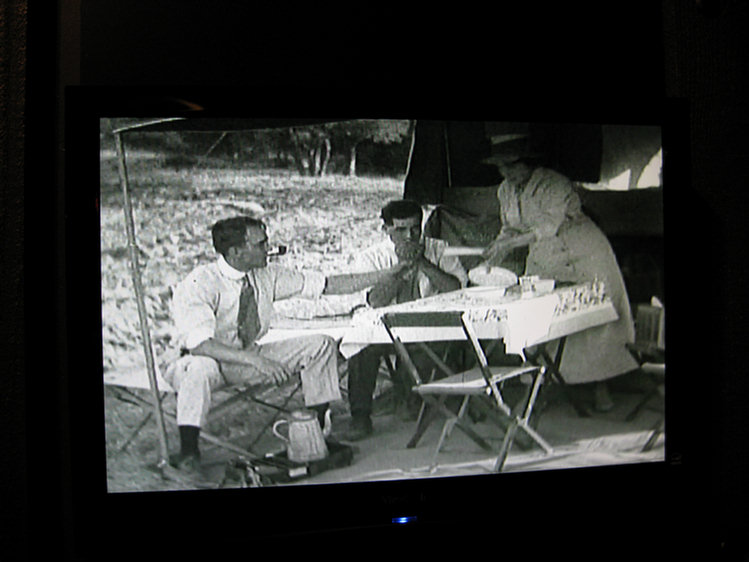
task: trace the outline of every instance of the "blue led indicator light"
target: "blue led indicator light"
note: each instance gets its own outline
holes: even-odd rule
[[[416,521],[416,517],[414,516],[408,516],[404,517],[397,517],[392,519],[392,522],[396,524],[405,524],[410,523]]]

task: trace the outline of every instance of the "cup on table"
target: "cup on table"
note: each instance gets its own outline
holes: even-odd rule
[[[519,283],[521,290],[521,295],[529,295],[533,293],[534,289],[535,283],[539,281],[539,276],[520,276],[519,279]]]

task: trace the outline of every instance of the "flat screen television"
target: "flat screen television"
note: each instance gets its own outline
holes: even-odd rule
[[[658,398],[632,421],[623,419],[644,392],[629,376],[609,380],[615,409],[592,413],[593,385],[572,389],[589,409],[585,417],[561,394],[552,395],[536,427],[553,442],[553,455],[532,444],[512,446],[502,473],[491,471],[496,456],[453,430],[440,453],[433,456],[438,431],[411,449],[405,446],[416,421],[397,418],[389,408],[395,384],[381,372],[376,387],[374,434],[346,449],[354,455],[345,463],[297,478],[253,481],[241,454],[204,443],[203,464],[213,489],[195,489],[164,477],[158,466],[162,437],[168,453],[178,452],[177,428],[158,419],[162,412],[112,393],[105,376],[140,371],[146,381],[172,345],[168,304],[171,288],[195,266],[216,259],[210,243],[210,224],[225,216],[255,214],[266,222],[272,243],[290,249],[275,260],[287,267],[343,274],[347,258],[384,238],[379,211],[384,202],[405,196],[417,199],[425,211],[423,227],[436,237],[464,236],[460,245],[478,247],[492,240],[501,225],[490,222],[487,241],[471,240],[472,230],[450,230],[445,224],[456,215],[462,224],[493,218],[501,175],[487,160],[493,135],[514,134],[537,141],[546,166],[566,168],[583,209],[609,238],[625,278],[642,303],[669,307],[668,349],[678,349],[681,329],[680,288],[672,284],[681,266],[670,238],[692,210],[687,201],[682,208],[678,195],[689,191],[685,144],[685,111],[681,105],[661,102],[625,114],[610,107],[532,117],[533,112],[489,111],[484,120],[374,114],[370,119],[249,116],[237,94],[161,89],[140,90],[90,87],[66,90],[64,215],[66,347],[65,446],[69,481],[67,503],[77,548],[91,553],[115,542],[128,554],[146,550],[146,537],[156,537],[159,552],[212,552],[224,546],[238,553],[262,554],[261,541],[280,551],[343,539],[370,541],[420,537],[432,545],[447,536],[476,533],[481,543],[503,542],[506,548],[552,548],[544,539],[567,546],[609,544],[627,534],[627,548],[646,543],[650,529],[689,524],[690,493],[702,493],[694,478],[699,466],[692,453],[695,426],[688,423],[691,389],[678,374],[685,367],[679,353],[669,353],[664,409]],[[348,297],[278,307],[276,317],[298,320],[345,314],[358,302]],[[217,429],[225,441],[258,422],[242,402],[230,425]],[[348,416],[346,394],[332,407],[334,431]],[[266,431],[263,453],[283,454],[284,441]],[[666,428],[648,452],[641,449],[662,414]],[[154,390],[148,385],[133,392],[148,401]],[[148,338],[157,365],[149,368]],[[492,444],[501,443],[502,433],[494,433]],[[135,291],[134,268],[142,286]],[[174,407],[167,395],[163,410]]]

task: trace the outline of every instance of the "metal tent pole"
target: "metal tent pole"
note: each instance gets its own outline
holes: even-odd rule
[[[133,213],[129,190],[124,148],[121,133],[116,131],[114,135],[118,159],[118,169],[123,193],[125,220],[128,242],[129,261],[137,305],[146,363],[151,391],[154,399],[154,405],[159,437],[159,460],[158,464],[160,468],[168,465],[168,452],[165,423],[156,376],[155,363],[150,333],[138,258],[138,251],[136,243]]]
[[[450,145],[448,131],[448,125],[446,121],[443,124],[443,131],[445,151],[446,165],[447,185],[447,189],[450,190],[452,189],[452,174],[450,154]],[[440,202],[444,204],[445,196],[445,192],[444,187],[441,190]]]
[[[405,188],[405,178],[408,178],[411,170],[412,160],[414,151],[417,120],[409,120],[409,130],[410,144],[408,157],[406,167],[404,178],[404,190]]]

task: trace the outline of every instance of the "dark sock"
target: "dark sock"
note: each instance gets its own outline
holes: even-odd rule
[[[200,428],[195,426],[179,426],[179,430],[181,449],[181,457],[192,456],[198,456],[199,454],[198,443]]]

